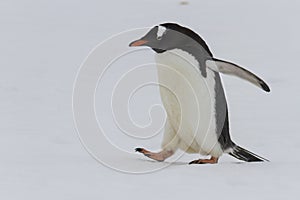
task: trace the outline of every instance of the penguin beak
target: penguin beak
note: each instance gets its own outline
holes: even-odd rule
[[[146,40],[140,39],[135,41],[134,41],[129,44],[130,47],[142,46],[146,44],[147,43],[149,42]]]

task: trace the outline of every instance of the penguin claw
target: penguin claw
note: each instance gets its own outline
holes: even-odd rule
[[[197,160],[194,160],[188,163],[189,165],[194,164],[205,164],[203,163],[202,163],[201,159]]]
[[[140,148],[135,148],[136,153],[137,152],[140,152],[144,149]]]
[[[156,153],[153,153],[143,148],[135,148],[135,151],[141,153],[150,158],[151,158],[152,155]]]
[[[193,164],[214,164],[218,162],[218,158],[212,157],[209,159],[202,159],[194,160],[188,163],[190,164],[188,165]]]
[[[135,148],[135,151],[141,153],[145,154],[149,153],[151,153],[143,148]]]
[[[143,148],[135,148],[135,151],[141,153],[145,156],[154,160],[161,162],[165,160],[167,158],[173,154],[173,152],[171,151],[163,151],[156,153],[149,151]]]

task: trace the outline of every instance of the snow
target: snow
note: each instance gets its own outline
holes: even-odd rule
[[[103,1],[11,1],[0,1],[0,55],[1,132],[0,137],[0,189],[1,199],[121,199],[180,199],[184,198],[237,199],[299,199],[300,160],[299,127],[300,106],[298,54],[300,29],[297,25],[299,17],[299,1],[251,1],[245,2],[235,0],[213,1],[190,1],[184,5],[178,0],[157,1],[153,0]],[[205,39],[216,57],[235,62],[256,73],[269,83],[272,92],[268,94],[239,79],[223,76],[230,108],[231,133],[235,142],[272,161],[268,163],[242,163],[226,155],[222,157],[218,165],[185,165],[189,161],[199,158],[198,155],[185,155],[174,163],[170,160],[165,163],[153,162],[132,151],[135,147],[140,146],[155,150],[159,150],[162,134],[158,134],[148,140],[135,140],[123,134],[113,122],[111,115],[105,117],[109,110],[104,106],[108,99],[102,99],[98,91],[96,95],[96,110],[100,121],[104,120],[109,139],[122,150],[126,151],[126,157],[107,150],[102,152],[104,157],[121,168],[125,166],[132,170],[142,170],[164,168],[155,172],[136,175],[128,173],[121,173],[102,165],[90,156],[80,142],[73,120],[72,103],[73,84],[81,63],[95,46],[112,35],[134,28],[148,27],[165,21],[173,21],[191,27]],[[148,110],[152,105],[159,104],[159,96],[155,96],[158,87],[150,86],[134,94],[129,105],[132,118],[137,124],[144,126],[150,123]],[[121,66],[127,69],[145,60],[151,62],[152,51],[141,50],[117,61],[106,78],[107,83],[116,80],[122,73]],[[164,113],[159,106],[154,106],[151,115],[158,127],[163,119]],[[104,97],[110,94],[110,85],[106,84],[101,88],[105,89]],[[155,73],[151,69],[148,76]]]

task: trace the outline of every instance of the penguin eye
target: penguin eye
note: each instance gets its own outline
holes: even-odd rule
[[[162,36],[157,36],[157,40],[161,40],[162,38]]]

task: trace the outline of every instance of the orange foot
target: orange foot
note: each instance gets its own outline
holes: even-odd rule
[[[214,164],[218,162],[218,158],[214,157],[209,158],[211,159],[201,159],[195,160],[190,162],[189,164]]]
[[[172,155],[173,155],[174,152],[169,150],[164,150],[160,152],[157,153],[151,152],[143,148],[136,148],[135,151],[138,152],[139,152],[150,158],[160,162],[164,161],[164,160]]]

